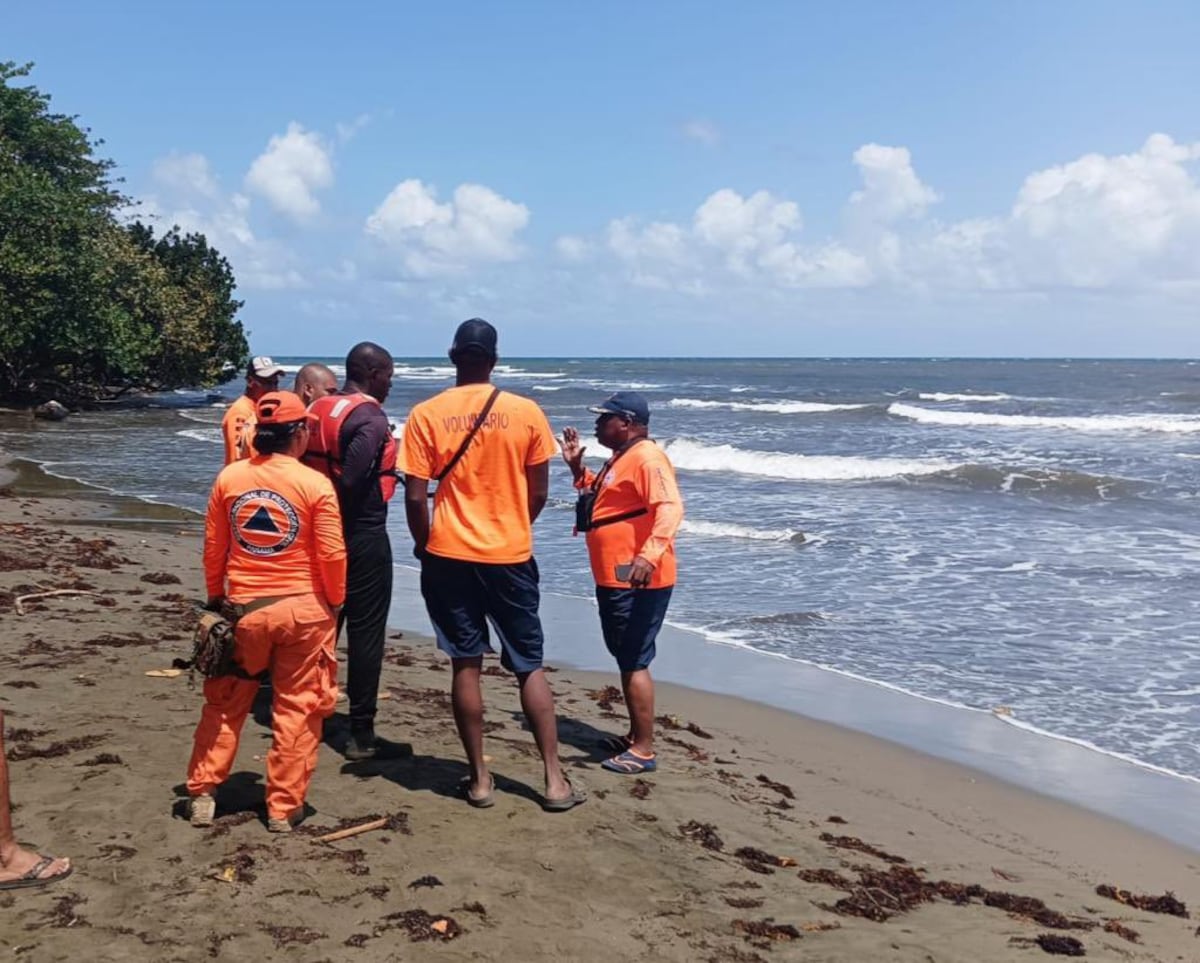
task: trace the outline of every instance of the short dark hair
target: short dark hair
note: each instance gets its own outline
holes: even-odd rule
[[[256,424],[254,439],[254,447],[257,452],[264,455],[277,454],[286,450],[296,432],[307,422],[302,419],[296,421],[277,424]]]
[[[357,344],[349,351],[345,363],[347,379],[361,384],[368,378],[372,370],[393,362],[391,354],[383,347],[373,342],[365,341]]]

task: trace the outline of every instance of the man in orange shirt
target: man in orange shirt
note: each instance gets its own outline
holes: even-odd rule
[[[305,797],[316,762],[324,719],[332,713],[337,698],[336,615],[345,598],[346,556],[336,494],[330,480],[297,460],[307,447],[309,416],[300,398],[289,391],[263,394],[256,407],[255,455],[225,467],[215,480],[206,515],[204,562],[209,609],[217,609],[225,599],[245,609],[234,630],[236,674],[205,680],[205,705],[195,734],[187,781],[193,826],[211,826],[215,811],[214,790],[226,780],[237,752],[240,733],[265,673],[269,671],[273,686],[272,745],[267,755],[267,813],[270,832],[288,832],[303,815]]]
[[[676,578],[674,537],[683,516],[683,505],[671,463],[664,452],[648,437],[649,407],[642,394],[622,390],[589,411],[599,414],[595,427],[596,440],[614,453],[598,474],[585,469],[582,459],[585,450],[574,427],[563,430],[562,454],[581,493],[582,510],[577,512],[578,529],[585,532],[605,643],[617,662],[630,718],[630,732],[606,741],[605,745],[616,753],[601,766],[617,773],[632,774],[656,771],[657,763],[653,745],[654,689],[649,667],[656,653],[656,638],[665,617]]]
[[[229,405],[222,421],[222,432],[224,441],[226,465],[240,459],[247,458],[253,454],[252,441],[254,430],[256,402],[266,393],[278,390],[278,381],[285,370],[266,355],[252,358],[247,368],[245,393]]]
[[[522,707],[544,762],[544,810],[564,812],[585,801],[565,776],[559,763],[554,699],[542,668],[543,636],[539,615],[538,567],[532,553],[532,524],[547,501],[549,467],[556,445],[544,413],[533,401],[493,388],[489,380],[497,359],[496,328],[482,319],[470,319],[458,327],[449,356],[457,371],[456,385],[412,409],[404,433],[403,462],[406,475],[406,514],[416,556],[421,562],[421,590],[441,648],[453,660],[452,698],[455,720],[471,770],[461,789],[468,803],[479,808],[493,805],[494,784],[483,754],[483,708],[480,679],[484,649],[490,649],[488,619],[496,627],[503,665],[517,675]],[[431,521],[427,496],[430,479],[438,480]]]

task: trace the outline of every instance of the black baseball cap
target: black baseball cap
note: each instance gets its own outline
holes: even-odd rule
[[[645,398],[639,393],[632,391],[618,391],[599,405],[588,407],[590,412],[600,414],[615,414],[642,425],[648,425],[650,414],[649,406]]]
[[[474,318],[462,322],[457,329],[450,350],[451,354],[473,350],[480,352],[486,356],[493,359],[497,358],[497,332],[494,326],[482,318]]]

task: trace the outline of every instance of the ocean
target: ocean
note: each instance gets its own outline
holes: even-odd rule
[[[577,359],[504,360],[494,380],[541,403],[556,431],[573,424],[589,437],[593,418],[585,408],[622,387],[641,391],[652,405],[652,433],[675,463],[688,510],[678,541],[680,576],[669,620],[718,644],[762,651],[954,707],[994,713],[998,720],[1200,783],[1200,500],[1200,366],[1186,361],[879,359]],[[77,414],[61,424],[0,419],[0,447],[49,471],[112,491],[201,511],[222,458],[218,427],[225,403],[242,389],[238,380],[216,392],[174,392],[138,409]],[[586,600],[592,594],[583,539],[572,537],[572,494],[567,469],[559,462],[552,471],[551,503],[534,528],[544,591]],[[402,360],[386,408],[399,427],[411,405],[451,383],[454,371],[442,360]],[[393,511],[391,525],[397,566],[412,565],[402,511]],[[586,455],[597,466],[605,455],[593,440]]]

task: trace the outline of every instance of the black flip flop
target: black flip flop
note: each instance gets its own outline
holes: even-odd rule
[[[68,865],[67,871],[47,877],[38,875],[55,861],[57,857],[43,856],[30,870],[18,879],[0,882],[0,891],[43,886],[49,885],[69,877],[73,871],[73,866]]]

